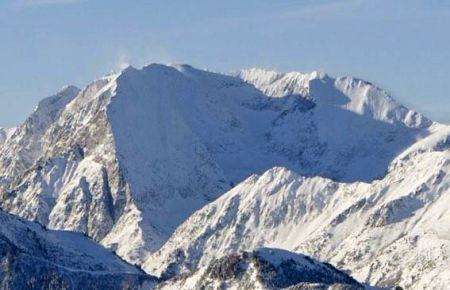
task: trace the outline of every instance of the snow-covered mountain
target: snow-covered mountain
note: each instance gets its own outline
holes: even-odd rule
[[[188,275],[174,278],[158,285],[156,289],[167,290],[171,289],[176,290],[207,289],[258,289],[263,290],[284,289],[299,290],[303,289],[318,290],[334,289],[349,290],[361,290],[365,287],[346,274],[336,269],[330,265],[317,262],[307,256],[296,254],[281,249],[260,248],[251,253],[247,252],[240,252],[228,255],[212,261],[208,266],[203,267]]]
[[[434,125],[430,136],[413,145],[393,161],[386,177],[371,183],[358,182],[348,183],[337,182],[323,177],[305,177],[284,168],[273,168],[261,175],[254,175],[196,213],[181,225],[161,250],[151,256],[144,265],[147,272],[160,273],[169,270],[178,273],[189,273],[208,264],[215,258],[244,250],[255,249],[262,246],[276,247],[308,254],[320,260],[328,261],[342,269],[350,270],[355,278],[378,286],[391,287],[399,284],[406,289],[445,289],[450,283],[450,233],[448,229],[450,214],[448,206],[450,199],[450,126]]]
[[[186,261],[180,264],[180,271],[195,271],[197,263],[206,267],[214,254],[231,254],[238,250],[250,250],[263,246],[275,246],[297,251],[301,250],[318,258],[336,263],[342,261],[330,254],[337,244],[325,244],[323,255],[318,255],[312,246],[299,248],[323,228],[325,235],[331,231],[325,229],[333,215],[359,202],[363,195],[383,195],[363,214],[370,214],[388,200],[391,193],[393,201],[400,192],[375,190],[384,184],[386,188],[394,188],[391,182],[402,171],[396,167],[401,153],[439,135],[446,128],[398,104],[384,91],[367,82],[350,77],[334,78],[322,73],[280,73],[257,69],[245,70],[230,76],[196,69],[186,65],[169,66],[153,64],[142,69],[128,68],[118,73],[105,76],[82,89],[67,87],[57,94],[42,101],[31,116],[0,147],[0,205],[4,210],[52,228],[83,232],[103,245],[111,248],[130,263],[145,263],[147,270],[156,273],[164,271],[164,267],[155,267],[154,260],[166,265],[178,247],[186,253]],[[290,195],[274,204],[268,201],[265,211],[253,210],[260,198],[257,194],[242,213],[239,202],[258,191],[252,183],[260,179],[263,187],[275,186],[274,197]],[[270,236],[265,236],[263,227],[242,236],[233,221],[247,219],[269,219]],[[365,280],[385,283],[384,276],[377,279],[363,275],[356,262],[342,267],[356,271]],[[266,178],[281,171],[279,180],[289,180],[290,184],[279,184]],[[408,170],[416,172],[429,171],[412,164]],[[294,196],[284,188],[299,187]],[[287,228],[280,229],[277,223],[280,219]],[[335,192],[345,192],[344,197],[336,198]],[[235,230],[236,236],[228,234],[225,229]],[[234,216],[231,221],[221,215]],[[194,212],[205,207],[190,218]]]
[[[36,223],[30,222],[0,211],[0,284],[2,289],[151,289],[159,281],[155,278],[147,275],[141,270],[125,262],[111,252],[100,246],[90,239],[78,233],[48,230]]]

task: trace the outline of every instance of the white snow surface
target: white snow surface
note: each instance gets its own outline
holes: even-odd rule
[[[206,265],[213,259],[239,251],[248,251],[263,246],[280,248],[306,254],[322,261],[328,261],[341,269],[348,269],[357,280],[381,287],[392,287],[399,285],[406,289],[446,289],[450,282],[450,233],[448,229],[450,214],[448,207],[450,200],[450,142],[450,126],[434,124],[430,129],[431,135],[408,148],[392,162],[387,175],[382,179],[367,183],[361,182],[343,183],[320,177],[305,177],[281,167],[276,167],[260,175],[253,175],[213,202],[197,212],[178,228],[170,239],[160,250],[149,257],[144,267],[149,273],[160,273],[169,265],[180,273],[188,273]]]
[[[153,64],[142,69],[128,68],[95,81],[80,91],[72,86],[40,103],[36,110],[0,147],[0,205],[5,210],[31,220],[35,220],[51,228],[83,232],[102,244],[115,250],[120,256],[133,263],[143,263],[149,254],[162,255],[177,246],[170,241],[158,252],[179,225],[186,221],[190,215],[253,174],[278,176],[277,171],[283,172],[275,179],[288,181],[299,188],[296,194],[311,202],[292,209],[288,216],[284,210],[291,206],[282,199],[267,208],[277,205],[281,208],[270,223],[278,230],[267,236],[263,231],[228,242],[251,246],[267,242],[298,246],[327,222],[334,212],[354,203],[359,194],[371,192],[373,185],[385,181],[374,181],[384,177],[392,161],[409,147],[422,145],[419,140],[433,140],[441,126],[396,103],[386,92],[367,82],[350,77],[334,78],[322,73],[279,73],[256,69],[241,72],[233,76],[199,70],[187,65],[168,66]],[[244,195],[260,178],[254,175],[206,208],[214,208],[220,202],[234,202],[220,211],[232,216],[237,213],[241,198],[228,199],[238,193]],[[310,206],[327,209],[315,219],[303,221]],[[434,154],[428,145],[424,144],[423,154]],[[275,227],[277,221],[286,218],[285,227]],[[228,252],[238,248],[227,244],[223,251]],[[346,198],[334,194],[334,186]],[[298,228],[291,225],[290,220],[297,220]],[[312,197],[313,192],[321,196],[318,200]],[[206,244],[205,258],[210,252]],[[185,239],[178,244],[187,246]],[[268,171],[272,167],[285,168]],[[263,177],[261,184],[268,183]]]

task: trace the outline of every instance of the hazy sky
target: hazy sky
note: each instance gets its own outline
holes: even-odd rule
[[[333,1],[269,0],[228,0],[224,1],[202,0],[121,0],[0,0],[0,126],[10,126],[22,122],[40,99],[57,91],[66,84],[74,84],[81,87],[104,74],[128,64],[139,67],[152,62],[171,63],[188,63],[197,67],[223,72],[252,67],[262,67],[286,71],[303,71],[321,70],[334,75],[352,75],[366,79],[386,89],[399,101],[437,120],[450,122],[450,0],[340,0]]]

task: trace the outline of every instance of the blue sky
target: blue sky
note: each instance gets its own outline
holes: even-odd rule
[[[261,67],[286,71],[303,71],[321,70],[334,75],[350,75],[364,78],[386,89],[399,101],[437,120],[450,123],[450,0],[339,0],[333,1],[269,0],[232,0],[222,1],[200,0],[134,0],[126,1],[104,0],[1,0],[0,8],[0,126],[11,126],[23,121],[40,99],[57,91],[67,83],[82,87],[100,76],[129,64],[139,67],[152,62],[173,63],[188,63],[200,68],[223,72],[252,67]]]

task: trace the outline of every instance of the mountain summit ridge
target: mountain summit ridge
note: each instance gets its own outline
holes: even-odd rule
[[[253,174],[260,174],[276,166],[284,167],[302,176],[311,177],[318,176],[341,182],[372,182],[385,176],[391,162],[419,139],[430,136],[436,124],[417,113],[397,104],[383,91],[366,82],[348,78],[332,78],[324,74],[279,73],[272,77],[260,71],[232,76],[196,69],[190,66],[152,64],[141,69],[130,67],[95,81],[80,91],[73,89],[50,114],[31,115],[0,148],[0,206],[5,210],[31,220],[35,220],[51,228],[83,232],[102,244],[113,249],[129,262],[144,263],[146,256],[159,250],[174,232],[189,216]]]

